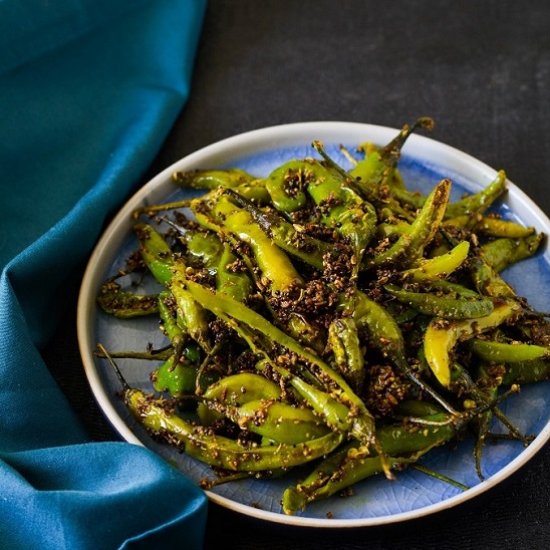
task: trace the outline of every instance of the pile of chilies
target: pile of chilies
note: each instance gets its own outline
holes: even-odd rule
[[[416,127],[432,128],[432,120],[424,118],[405,128],[385,147],[360,146],[360,161],[342,148],[353,168],[347,172],[329,157],[320,142],[312,143],[317,157],[291,161],[275,169],[267,178],[258,178],[237,169],[174,173],[174,184],[208,191],[199,198],[145,207],[134,213],[139,250],[128,259],[126,269],[102,284],[98,303],[107,313],[123,318],[158,314],[167,347],[133,352],[107,350],[99,343],[97,352],[115,366],[116,356],[161,361],[151,375],[155,394],[129,387],[123,379],[125,404],[149,432],[212,467],[218,478],[203,481],[205,486],[246,477],[276,476],[311,461],[314,471],[282,495],[282,510],[289,515],[304,509],[308,503],[338,493],[361,480],[382,472],[389,478],[408,464],[452,483],[450,479],[415,464],[425,453],[470,431],[476,435],[475,468],[483,479],[481,457],[485,440],[499,436],[530,443],[497,406],[521,384],[545,380],[550,373],[548,323],[498,275],[506,267],[537,252],[543,235],[486,211],[505,191],[505,174],[501,171],[486,190],[449,203],[450,181],[443,179],[427,197],[407,190],[397,167],[402,145]],[[142,295],[132,292],[128,273],[151,274],[161,286],[157,295]],[[489,431],[494,420],[505,426],[498,435]],[[195,421],[185,420],[195,410]]]

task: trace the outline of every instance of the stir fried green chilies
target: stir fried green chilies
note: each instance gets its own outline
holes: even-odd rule
[[[123,318],[157,314],[167,343],[163,350],[127,351],[98,349],[115,367],[114,356],[156,360],[150,393],[124,386],[123,397],[131,412],[151,433],[213,467],[219,478],[205,485],[246,477],[280,475],[292,468],[311,462],[310,475],[281,495],[283,512],[291,514],[379,472],[393,479],[395,471],[415,462],[435,447],[460,437],[469,429],[477,438],[473,463],[482,479],[482,451],[492,420],[502,423],[510,438],[530,442],[497,406],[522,383],[544,380],[550,375],[550,332],[544,316],[532,310],[499,275],[500,270],[537,252],[543,235],[487,211],[505,191],[504,171],[483,191],[450,204],[451,180],[441,180],[427,197],[407,189],[397,166],[402,146],[413,129],[432,127],[430,118],[405,127],[387,146],[361,145],[359,158],[347,172],[329,157],[320,142],[314,142],[311,158],[291,160],[263,178],[238,170],[205,170],[174,174],[175,185],[208,190],[202,197],[163,205],[151,205],[135,212],[138,247],[124,272],[154,277],[159,284],[159,294],[135,295],[114,276],[103,284],[97,302],[107,313]]]

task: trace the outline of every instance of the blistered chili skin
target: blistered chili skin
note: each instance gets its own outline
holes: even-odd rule
[[[105,313],[109,314],[122,319],[127,319],[137,317],[146,316],[158,313],[158,295],[143,295],[121,290],[121,286],[114,281],[107,281],[101,287],[97,297],[97,303]]]

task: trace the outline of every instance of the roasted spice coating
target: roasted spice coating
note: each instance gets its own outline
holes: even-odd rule
[[[159,313],[167,343],[161,363],[150,375],[159,396],[126,387],[122,395],[133,414],[155,436],[210,465],[221,475],[219,481],[204,481],[204,487],[249,476],[279,475],[290,468],[319,459],[312,475],[283,494],[282,511],[295,514],[311,501],[337,494],[352,495],[352,484],[381,472],[389,479],[435,447],[462,435],[469,428],[478,434],[473,463],[481,479],[483,472],[481,454],[493,416],[503,424],[510,437],[530,442],[498,408],[498,402],[517,389],[517,382],[534,382],[550,377],[550,324],[501,278],[499,271],[536,253],[544,236],[486,211],[506,191],[504,171],[481,192],[450,203],[451,180],[442,179],[427,196],[408,190],[398,168],[401,148],[413,130],[433,127],[431,119],[424,118],[406,126],[385,146],[364,145],[359,149],[367,154],[345,169],[328,156],[321,142],[312,143],[318,155],[286,162],[264,178],[237,169],[196,171],[174,174],[175,184],[209,190],[202,198],[140,208],[133,217],[151,217],[154,223],[136,223],[135,232],[140,249],[128,261],[128,272],[149,271],[163,289],[158,295],[141,295],[122,285],[122,273],[104,282],[97,300],[105,312],[122,318]],[[184,419],[178,412],[196,410],[195,421]],[[130,355],[154,360],[153,352]],[[124,356],[102,350],[101,357]]]

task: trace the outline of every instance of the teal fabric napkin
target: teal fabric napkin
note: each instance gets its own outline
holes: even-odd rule
[[[164,548],[168,547],[201,548],[206,516],[205,495],[172,467],[145,449],[125,443],[92,443],[44,365],[39,350],[53,332],[64,303],[64,281],[82,267],[100,233],[106,217],[113,213],[131,192],[154,157],[188,95],[192,66],[205,6],[203,0],[1,0],[0,5],[0,262],[3,269],[0,281],[0,548]]]

